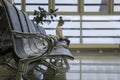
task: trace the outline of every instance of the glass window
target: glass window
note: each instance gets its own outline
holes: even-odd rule
[[[119,33],[120,35],[119,31],[120,33],[120,29],[119,25],[120,23],[119,19],[120,21],[120,16],[117,15],[113,16],[115,15],[109,16],[90,16],[87,15],[82,17],[83,18],[82,27],[82,31],[83,41],[84,45],[86,43],[92,43],[97,44],[95,43],[100,44],[104,43],[109,44],[115,44],[120,43],[120,38],[118,37],[120,37]]]
[[[77,12],[77,6],[56,6],[57,9],[58,7],[58,12]]]
[[[84,12],[103,12],[101,11],[106,12],[106,8],[103,8],[103,10],[101,9],[100,11],[100,7],[102,6],[96,6],[98,5],[94,6],[84,6]],[[101,7],[105,7],[107,6],[103,6]]]
[[[26,0],[26,11],[31,11],[38,10],[38,7],[44,8],[47,12],[48,10],[48,0]]]
[[[120,22],[116,22],[112,21],[114,22],[110,21],[112,22],[83,22],[83,29],[91,30],[95,30],[99,29],[104,30],[104,29],[113,30],[119,30],[120,28],[119,23],[120,25]]]
[[[71,43],[80,43],[80,40],[83,40],[83,43],[105,43],[109,44],[110,43],[115,44],[120,42],[119,40],[120,28],[119,23],[120,25],[120,16],[118,15],[114,15],[110,14],[110,15],[106,13],[105,15],[84,15],[84,13],[83,14],[75,15],[77,14],[72,15],[68,14],[72,12],[77,12],[78,10],[78,5],[81,9],[82,8],[81,5],[78,4],[78,2],[83,2],[84,12],[99,12],[97,13],[106,12],[108,11],[108,3],[113,2],[109,0],[81,0],[83,1],[76,0],[54,0],[52,4],[51,7],[59,8],[58,12],[65,12],[65,14],[63,13],[59,13],[62,15],[58,15],[56,16],[58,17],[54,18],[54,22],[49,23],[51,24],[44,23],[43,25],[40,24],[40,26],[42,26],[46,29],[47,34],[51,34],[55,35],[55,29],[60,16],[62,16],[65,21],[65,23],[62,28],[63,28],[63,32],[65,36],[68,36],[71,41]],[[30,11],[31,12],[38,9],[39,6],[43,8],[48,11],[49,7],[48,8],[49,2],[51,2],[53,1],[45,0],[26,0],[26,11]],[[120,0],[113,0],[114,8],[112,9],[116,12],[119,12],[120,10],[119,5],[120,7]],[[19,9],[21,9],[21,0],[14,0],[14,1]],[[33,19],[34,16],[30,15],[30,19]],[[55,1],[55,6],[54,4]],[[81,4],[83,3],[79,3]]]
[[[114,6],[114,12],[120,12],[120,6]]]
[[[44,4],[49,2],[47,1],[49,0],[26,0],[26,3],[44,3]]]
[[[77,12],[78,8],[77,10],[78,6],[77,7],[78,3],[77,0],[55,0],[55,8],[58,8],[59,9],[58,12]]]
[[[13,0],[14,3],[21,3],[21,0]]]
[[[21,10],[21,0],[14,0],[13,2],[18,9]]]
[[[119,3],[120,5],[120,0],[114,0],[114,3]]]
[[[26,11],[32,11],[33,13],[34,10],[38,10],[38,7],[44,8],[47,12],[48,11],[48,7],[46,6],[41,6],[37,5],[39,6],[33,5],[26,5]]]
[[[21,10],[21,5],[14,5],[20,10]]]
[[[120,36],[120,30],[83,30],[83,36],[107,36],[105,37],[110,36],[111,36],[115,37]]]
[[[114,21],[119,21],[120,20],[120,16],[118,15],[93,15],[95,16],[90,15],[86,15],[84,16],[83,14],[83,18],[82,16],[83,20],[97,20],[97,21],[101,20]]]
[[[120,12],[120,0],[114,0],[114,12]]]
[[[108,5],[107,0],[91,0],[93,1],[89,0],[84,0],[84,12],[107,12],[107,3]]]
[[[120,38],[83,38],[83,44],[116,44],[120,43]]]
[[[80,42],[80,38],[69,38],[69,39],[72,45],[73,44],[79,44]]]

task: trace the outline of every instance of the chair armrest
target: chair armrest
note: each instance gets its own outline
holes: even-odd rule
[[[42,35],[39,35],[35,33],[28,33],[15,31],[12,31],[12,32],[15,36],[28,38],[41,38],[46,39],[46,36]]]
[[[16,31],[12,31],[12,32],[15,36],[22,37],[28,37],[26,38],[31,37],[36,37],[36,34],[34,33],[25,33]]]

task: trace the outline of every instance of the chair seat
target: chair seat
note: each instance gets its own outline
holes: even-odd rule
[[[70,59],[74,59],[74,58],[70,51],[68,51],[70,50],[63,47],[56,47],[58,48],[54,48],[50,54],[49,55],[49,56],[56,57],[66,57]]]
[[[56,45],[57,46],[67,46],[67,42],[65,41],[58,41]]]

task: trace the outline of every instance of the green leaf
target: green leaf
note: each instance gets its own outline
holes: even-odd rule
[[[32,15],[37,15],[38,12],[35,10],[34,9],[34,14]]]
[[[57,9],[59,8],[55,9],[55,12],[59,10]]]
[[[59,10],[58,9],[58,8],[54,10],[52,9],[50,9],[50,12],[47,12],[44,8],[38,7],[38,10],[40,11],[34,10],[34,14],[35,16],[33,20],[38,24],[40,23],[42,26],[45,22],[46,23],[50,24],[53,20],[54,22],[54,17],[56,17],[58,15],[54,13]],[[48,13],[49,13],[49,14],[48,15]]]

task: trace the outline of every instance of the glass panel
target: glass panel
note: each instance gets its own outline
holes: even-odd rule
[[[87,3],[88,4],[92,4],[99,3],[100,4],[102,0],[91,0],[93,1],[89,0],[84,0],[85,5]]]
[[[13,2],[18,9],[21,10],[21,0],[14,0]]]
[[[59,9],[58,12],[77,12],[78,8],[77,10],[78,6],[77,3],[78,5],[78,0],[55,0],[55,8],[58,8]]]
[[[97,6],[84,6],[84,12],[106,12],[108,10],[105,8],[101,9],[101,7],[107,7],[105,6],[99,6],[95,5]]]
[[[78,30],[63,30],[64,37],[65,36],[80,36],[80,31]],[[46,30],[47,34],[55,34],[57,32],[54,30]],[[72,33],[71,34],[71,32],[72,32]]]
[[[120,5],[120,0],[114,0],[114,3],[119,3]]]
[[[114,12],[120,12],[120,0],[114,0]]]
[[[21,9],[21,5],[16,5],[16,6],[20,11]]]
[[[83,30],[83,36],[116,36],[116,37],[120,36],[120,30]]]
[[[73,44],[79,44],[80,42],[80,38],[69,38],[69,39],[72,45]]]
[[[38,10],[38,7],[40,6],[33,5],[26,5],[26,11],[31,11]],[[41,6],[39,7],[44,8],[47,12],[48,10],[48,6]]]
[[[120,43],[120,38],[83,38],[83,44],[116,44]]]
[[[120,12],[120,6],[114,6],[114,12]]]
[[[53,21],[55,22],[51,22],[50,24],[44,23],[45,24],[40,26],[43,26],[45,28],[55,29],[57,25],[57,21]]]
[[[13,0],[14,3],[21,3],[21,0]]]
[[[58,15],[57,18],[58,20],[60,16],[62,16],[64,20],[75,22],[79,20],[80,20],[80,15]]]
[[[120,38],[112,38],[113,37],[112,36],[117,37],[119,37],[120,31],[119,22],[120,24],[119,20],[120,22],[120,16],[116,15],[108,16],[92,16],[86,15],[88,16],[83,16],[83,20],[86,20],[86,22],[81,23],[83,24],[82,29],[83,27],[83,36],[98,36],[96,37],[100,36],[103,37],[101,36],[106,36],[107,37],[102,38],[83,38],[83,43],[102,43],[113,44],[120,43]],[[108,39],[107,36],[109,36],[111,36],[111,39],[110,37]]]
[[[31,11],[38,10],[39,5],[40,7],[46,9],[44,10],[48,11],[48,0],[26,0],[26,4],[27,2],[26,7],[26,11]]]
[[[65,22],[63,28],[73,28],[75,29],[78,28],[76,29],[80,28],[80,22],[77,22],[72,21],[68,22]]]
[[[56,28],[58,21],[60,16],[62,16],[64,21],[65,21],[63,27],[61,28],[76,28],[74,29],[79,28],[80,28],[80,16],[68,15],[67,16],[63,15],[57,15],[57,17],[53,19],[56,21],[49,23],[51,24],[44,24],[43,26],[46,28]]]
[[[48,3],[48,0],[26,0],[26,3]]]
[[[84,12],[107,12],[107,0],[94,0],[92,1],[88,0],[84,0]]]
[[[85,20],[108,20],[109,21],[120,20],[120,16],[118,15],[109,15],[111,16],[107,15],[108,16],[101,15],[95,16],[87,15],[82,17],[84,21]]]
[[[77,12],[77,6],[55,6],[55,8],[58,8],[58,12]]]
[[[55,0],[55,3],[60,3],[65,4],[63,3],[68,4],[77,3],[77,0]]]
[[[57,15],[56,20],[59,20],[59,17],[62,17],[64,21],[65,20],[67,22],[79,22],[80,20],[80,16],[78,15]]]
[[[87,28],[85,29],[90,28],[88,29],[92,28],[90,29],[94,28],[92,29],[96,28],[94,29],[100,28],[98,29],[102,28],[104,29],[104,28],[108,29],[113,28],[112,30],[116,28],[116,30],[120,28],[119,23],[120,25],[120,22],[83,22],[83,28]]]
[[[64,37],[65,36],[80,36],[80,30],[63,30]]]
[[[80,27],[80,22],[64,22],[64,24],[62,28],[65,28],[69,30],[70,29],[76,30],[77,28],[77,31]],[[44,26],[46,28],[52,28],[50,29],[54,28],[55,29],[57,25],[58,22],[56,21],[54,22],[49,23],[51,24],[44,23],[46,24],[40,26]]]

